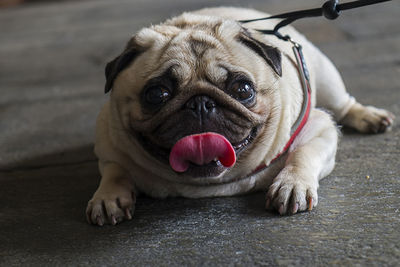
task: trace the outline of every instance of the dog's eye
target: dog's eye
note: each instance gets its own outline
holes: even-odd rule
[[[148,88],[145,93],[145,99],[147,103],[154,105],[158,105],[166,102],[170,99],[171,95],[168,89],[162,86],[155,86]]]
[[[234,98],[240,101],[245,102],[251,101],[254,97],[254,89],[252,85],[248,82],[244,81],[235,81],[231,86],[230,91],[230,95]]]

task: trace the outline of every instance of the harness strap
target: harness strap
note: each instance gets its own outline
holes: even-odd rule
[[[300,113],[296,121],[293,125],[291,129],[291,136],[281,152],[278,153],[271,161],[268,165],[264,163],[257,167],[250,175],[250,176],[255,174],[265,169],[287,151],[303,128],[306,123],[308,119],[311,108],[311,89],[309,77],[309,73],[302,53],[302,49],[301,45],[295,42],[291,39],[287,39],[293,44],[293,51],[295,55],[296,60],[303,91],[303,101]]]

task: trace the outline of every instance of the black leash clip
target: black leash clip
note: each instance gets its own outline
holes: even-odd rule
[[[332,0],[325,2],[322,7],[322,13],[326,18],[331,20],[336,19],[339,15],[340,11],[337,9],[338,1],[339,0]]]

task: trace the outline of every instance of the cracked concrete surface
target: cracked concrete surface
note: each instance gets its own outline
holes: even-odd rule
[[[285,217],[263,211],[264,197],[262,193],[239,197],[191,200],[181,198],[158,200],[143,197],[138,200],[133,220],[114,227],[93,227],[86,223],[84,213],[86,203],[100,182],[95,159],[92,151],[95,117],[107,96],[103,96],[103,66],[122,49],[126,40],[138,29],[184,11],[207,6],[230,5],[249,6],[274,13],[320,6],[322,1],[310,0],[284,2],[276,0],[229,1],[193,0],[188,1],[100,0],[35,4],[0,10],[0,266],[27,265],[31,266],[122,265],[154,266],[181,265],[249,265],[306,266],[346,265],[359,266],[398,266],[400,259],[400,141],[400,128],[398,122],[390,133],[379,135],[362,135],[346,130],[340,142],[336,167],[332,174],[321,182],[319,193],[319,205],[313,211]],[[294,24],[331,58],[340,70],[350,92],[361,102],[386,108],[400,118],[400,53],[399,2],[393,1],[381,5],[343,12],[339,20],[307,19]]]

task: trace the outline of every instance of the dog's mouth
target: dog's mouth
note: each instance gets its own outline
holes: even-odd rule
[[[250,146],[257,135],[259,127],[254,127],[250,132],[248,136],[241,141],[232,143],[221,134],[210,132],[186,136],[177,141],[174,146],[168,149],[152,143],[149,139],[142,135],[138,136],[140,141],[145,150],[149,152],[154,157],[163,163],[168,164],[175,172],[193,177],[215,177],[219,175],[229,168],[233,167],[238,156]]]

